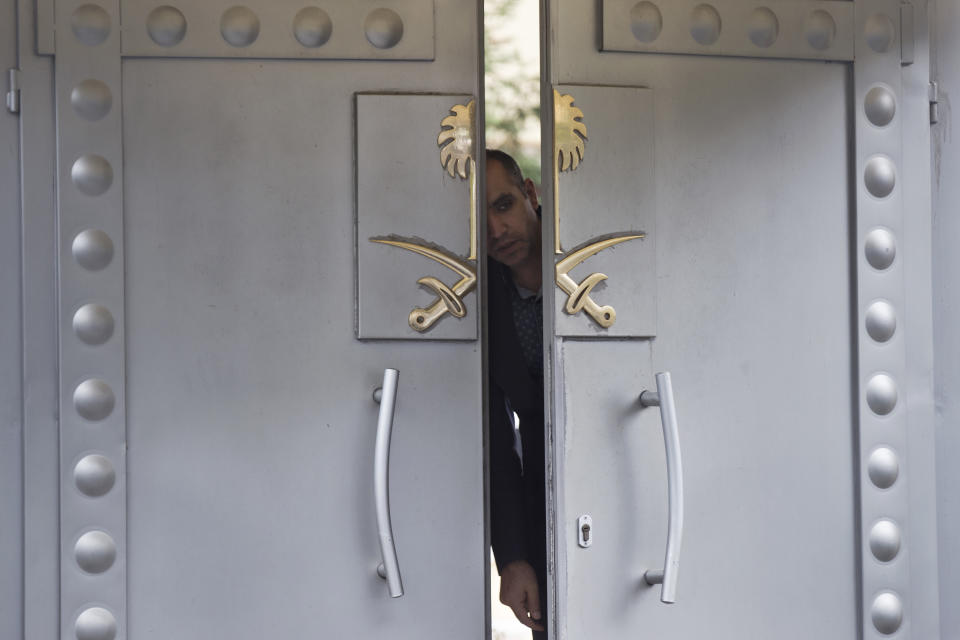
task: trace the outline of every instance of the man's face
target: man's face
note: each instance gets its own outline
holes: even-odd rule
[[[531,257],[539,258],[540,246],[540,221],[536,214],[537,202],[536,190],[531,180],[526,180],[522,188],[515,184],[508,173],[499,161],[492,159],[487,162],[486,184],[487,196],[487,253],[495,260],[510,267],[518,265]]]

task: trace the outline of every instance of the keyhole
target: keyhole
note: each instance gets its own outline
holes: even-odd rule
[[[590,524],[584,524],[581,529],[582,537],[583,541],[587,544],[590,540]]]

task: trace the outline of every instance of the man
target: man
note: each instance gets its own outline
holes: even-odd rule
[[[500,600],[511,608],[520,621],[532,629],[535,640],[545,639],[546,541],[543,389],[541,229],[537,194],[533,181],[524,178],[514,159],[504,152],[487,150],[487,194],[488,312],[490,359],[490,435],[491,535],[494,555],[501,578]],[[512,413],[519,415],[521,457],[517,453]]]

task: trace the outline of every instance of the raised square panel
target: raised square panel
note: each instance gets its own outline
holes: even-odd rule
[[[722,56],[839,60],[853,60],[853,2],[839,0],[759,2],[747,3],[738,0],[602,0],[602,50],[609,51],[696,54]]]
[[[556,334],[566,336],[597,336],[642,337],[656,335],[656,261],[653,91],[642,88],[563,85],[557,87],[558,94],[573,96],[573,106],[582,110],[587,133],[582,160],[575,169],[559,173],[557,194],[559,205],[559,235],[564,256],[557,256],[558,261],[578,249],[613,236],[645,234],[643,238],[629,240],[598,252],[570,270],[569,275],[575,283],[584,282],[591,274],[600,273],[608,276],[589,293],[598,306],[613,306],[616,322],[604,329],[584,311],[571,315],[564,311],[569,296],[562,291],[557,291]]]
[[[435,250],[476,271],[476,260],[470,260],[470,180],[452,176],[443,168],[438,140],[443,121],[455,106],[470,104],[472,96],[462,95],[358,94],[356,100],[358,338],[365,339],[438,339],[475,340],[478,334],[476,285],[461,297],[466,315],[458,318],[445,311],[426,331],[416,331],[409,325],[413,309],[427,309],[440,301],[438,293],[420,280],[432,278],[454,291],[463,275],[412,247],[424,248],[425,254]],[[407,243],[403,246],[375,241]],[[475,158],[476,151],[472,140],[470,146]]]
[[[392,0],[388,3],[375,0],[324,1],[306,4],[297,0],[253,0],[241,3],[230,0],[206,0],[161,5],[141,0],[122,0],[123,30],[122,52],[124,56],[344,59],[434,60],[435,33],[434,0]]]

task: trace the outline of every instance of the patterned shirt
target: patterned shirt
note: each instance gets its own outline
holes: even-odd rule
[[[511,299],[514,324],[524,360],[531,375],[537,380],[543,380],[543,314],[542,293],[527,290],[511,282]]]

